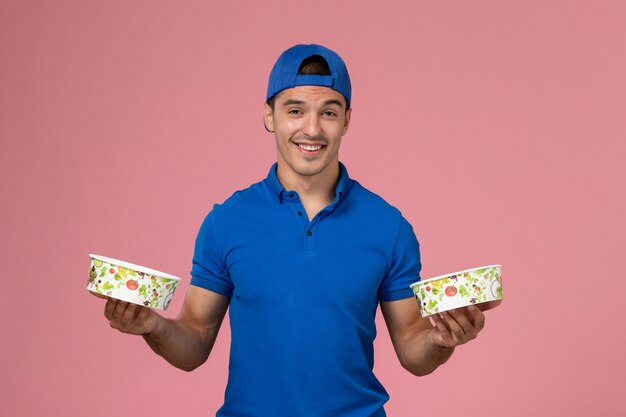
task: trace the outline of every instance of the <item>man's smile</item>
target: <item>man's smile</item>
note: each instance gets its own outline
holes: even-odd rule
[[[294,141],[294,144],[298,149],[301,152],[309,156],[317,155],[317,154],[321,153],[323,149],[325,149],[327,145],[319,144],[295,143]]]

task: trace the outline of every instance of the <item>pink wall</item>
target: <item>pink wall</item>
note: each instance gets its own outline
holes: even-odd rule
[[[624,416],[624,271],[621,266],[626,246],[624,200],[626,117],[626,6],[620,1],[470,1],[406,1],[385,3],[369,1],[273,2],[67,1],[60,2],[4,1],[0,4],[0,154],[2,290],[0,416],[212,415],[221,403],[227,370],[228,328],[226,324],[210,360],[198,370],[188,374],[168,366],[138,339],[111,330],[102,315],[103,304],[85,291],[89,252],[125,259],[184,277],[184,283],[166,316],[176,315],[188,284],[195,233],[211,205],[264,176],[275,157],[273,139],[261,125],[261,107],[271,64],[282,50],[295,43],[322,42],[342,54],[350,68],[354,86],[352,123],[340,156],[356,179],[400,208],[413,225],[422,245],[425,277],[489,263],[504,264],[505,303],[487,314],[487,327],[476,341],[459,349],[450,362],[428,377],[416,378],[403,371],[394,356],[384,324],[380,321],[375,370],[393,397],[386,408],[391,416],[585,416]]]

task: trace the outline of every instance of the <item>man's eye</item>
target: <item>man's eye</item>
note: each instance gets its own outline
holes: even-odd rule
[[[335,112],[331,111],[326,111],[322,114],[326,115],[324,116],[333,117],[337,115]]]
[[[298,109],[292,109],[288,111],[289,114],[293,114],[296,115],[301,113],[302,112]]]

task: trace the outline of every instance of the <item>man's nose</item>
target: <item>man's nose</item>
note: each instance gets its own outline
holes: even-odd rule
[[[321,130],[320,121],[316,114],[312,114],[307,117],[305,122],[304,131],[310,138],[315,138],[319,135]]]

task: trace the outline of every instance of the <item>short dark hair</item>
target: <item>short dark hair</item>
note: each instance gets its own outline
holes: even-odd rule
[[[300,75],[323,75],[327,76],[331,75],[331,73],[327,62],[322,56],[318,55],[313,55],[303,60],[299,68],[298,73]]]
[[[322,56],[318,55],[313,55],[303,60],[298,70],[298,75],[322,75],[327,76],[331,75],[330,69],[326,60]],[[277,96],[272,96],[267,102],[270,106],[272,110],[274,110],[275,98]],[[346,107],[347,105],[347,99],[346,101]]]

